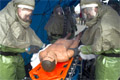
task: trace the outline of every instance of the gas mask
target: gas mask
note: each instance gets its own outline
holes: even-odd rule
[[[81,7],[82,11],[81,9],[82,14],[82,18],[86,21],[90,21],[91,20],[97,16],[97,14],[96,10],[95,10],[98,5],[96,4],[86,4],[88,5],[84,5]]]
[[[63,9],[60,7],[59,6],[56,10],[57,14],[60,15],[64,15]]]
[[[70,7],[67,7],[64,9],[65,15],[71,14],[71,12]]]
[[[18,10],[17,8],[18,15],[22,21],[23,20],[25,22],[31,22],[31,17],[33,9],[33,7],[25,5],[18,5]]]

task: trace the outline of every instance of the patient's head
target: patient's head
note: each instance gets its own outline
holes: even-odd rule
[[[46,60],[42,61],[42,67],[46,72],[50,72],[53,71],[56,65],[55,63],[55,59],[54,61],[53,61]]]
[[[53,70],[54,70],[55,66],[56,66],[57,60],[56,54],[54,54],[54,53],[50,51],[51,52],[47,52],[47,54],[43,57],[41,59],[42,67],[45,71],[50,72]]]

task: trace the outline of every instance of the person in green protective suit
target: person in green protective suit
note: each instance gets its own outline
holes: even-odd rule
[[[45,29],[47,32],[50,43],[54,43],[57,39],[62,38],[63,34],[64,18],[64,16],[62,7],[59,5],[58,5],[54,8],[53,13],[50,18],[48,22],[45,27]]]
[[[4,9],[0,11],[0,80],[20,80],[24,78],[25,74],[24,66],[24,62],[20,54],[19,53],[25,52],[30,53],[34,53],[40,50],[39,49],[43,44],[41,41],[37,36],[35,33],[29,26],[31,22],[30,16],[31,16],[33,10],[35,5],[35,1],[33,0],[11,0]]]
[[[76,8],[73,6],[71,8],[70,6],[71,14],[72,18],[71,19],[72,31],[74,37],[75,35],[76,30],[77,32],[77,23],[76,18],[77,16],[74,9]]]
[[[65,28],[63,32],[65,37],[68,33],[71,33],[70,39],[72,39],[75,35],[75,31],[77,31],[76,21],[74,17],[73,16],[73,9],[71,10],[72,9],[68,6],[65,6],[64,10],[65,16],[64,26],[66,29]]]
[[[96,80],[116,80],[120,79],[120,17],[116,11],[109,6],[102,4],[101,4],[99,0],[81,0],[82,16],[85,16],[86,20],[86,24],[88,27],[83,34],[81,38],[81,42],[85,45],[80,48],[81,52],[81,53],[86,54],[95,54],[99,55],[96,60],[96,65],[95,74]]]

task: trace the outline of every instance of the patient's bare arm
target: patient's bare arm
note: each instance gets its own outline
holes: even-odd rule
[[[78,46],[80,42],[81,33],[79,33],[77,37],[75,39],[71,45],[67,50],[67,52],[66,52],[69,58],[70,58],[75,54],[74,51],[69,48],[73,48],[73,49],[78,47]]]

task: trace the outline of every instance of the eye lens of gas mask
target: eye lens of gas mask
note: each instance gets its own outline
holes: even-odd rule
[[[89,7],[85,8],[81,10],[82,12],[82,18],[86,21],[92,20],[95,16],[96,17],[95,7]]]
[[[56,10],[57,14],[59,15],[63,15],[64,13],[62,8],[60,7],[59,6]]]

